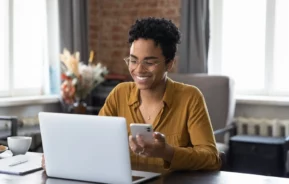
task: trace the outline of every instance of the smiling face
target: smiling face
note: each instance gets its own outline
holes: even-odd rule
[[[150,65],[154,62],[153,66],[147,67],[142,64],[139,64],[135,67],[131,67],[129,64],[129,71],[137,86],[141,90],[151,90],[155,89],[159,86],[161,86],[165,84],[167,70],[171,69],[173,62],[174,61],[170,61],[167,65],[165,62],[165,58],[162,53],[162,50],[160,46],[156,46],[153,40],[149,39],[148,40],[140,38],[134,41],[131,46],[130,51],[130,57],[134,60],[142,63],[143,60],[146,60],[147,64]]]

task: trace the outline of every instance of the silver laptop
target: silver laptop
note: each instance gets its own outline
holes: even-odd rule
[[[151,179],[160,175],[159,173],[146,172],[140,171],[132,171],[131,166],[129,152],[127,127],[125,118],[119,117],[111,117],[91,115],[83,115],[56,113],[39,112],[39,117],[40,127],[44,152],[46,161],[46,172],[49,177],[61,178],[84,181],[107,183],[139,183]]]

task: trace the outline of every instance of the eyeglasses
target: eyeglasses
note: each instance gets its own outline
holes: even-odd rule
[[[137,59],[130,57],[126,57],[128,58],[124,58],[124,60],[129,68],[133,69],[137,68],[137,67],[141,62],[141,64],[145,69],[149,71],[152,71],[157,68],[155,67],[162,62],[160,61],[152,61],[152,59],[146,59],[142,61],[138,61]]]

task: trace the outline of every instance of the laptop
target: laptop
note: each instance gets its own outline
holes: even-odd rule
[[[40,129],[42,138],[43,150],[45,155],[46,167],[46,172],[49,177],[68,179],[92,182],[111,183],[131,183],[135,184],[160,176],[159,173],[136,171],[132,171],[131,167],[128,140],[127,126],[125,118],[119,117],[114,117],[90,115],[84,115],[57,113],[40,112],[39,117]]]

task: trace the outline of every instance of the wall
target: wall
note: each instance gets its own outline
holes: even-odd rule
[[[26,117],[33,117],[37,116],[38,113],[42,111],[49,112],[60,112],[61,110],[61,108],[60,103],[50,103],[46,104],[36,104],[22,105],[16,106],[0,107],[0,116],[18,116],[19,118]]]
[[[129,52],[129,46],[127,43],[128,35],[128,31],[130,27],[135,21],[137,18],[150,16],[170,18],[179,27],[180,11],[180,0],[89,0],[89,35],[90,47],[95,53],[95,61],[100,61],[107,66],[111,73],[128,74],[127,68],[122,59],[127,56]],[[22,117],[36,116],[41,111],[60,111],[60,107],[59,103],[51,103],[47,104],[35,104],[18,106],[0,107],[0,115],[12,115]]]
[[[180,6],[181,0],[89,0],[89,14],[90,48],[95,51],[96,60],[101,62],[108,66],[111,73],[127,74],[128,73],[127,69],[122,59],[129,53],[129,47],[127,43],[128,33],[129,27],[137,18],[151,16],[170,18],[178,27],[180,23]],[[260,105],[244,104],[238,103],[236,109],[236,116],[259,117],[289,119],[289,106]],[[8,107],[0,107],[0,115],[14,115],[22,117],[27,116],[35,116],[40,111],[59,111],[60,107],[58,103],[50,103],[52,104],[18,106]]]
[[[129,54],[129,45],[127,44],[128,32],[130,26],[137,18],[150,16],[170,18],[179,28],[180,22],[180,14],[181,0],[90,0],[90,21],[89,29],[90,31],[90,48],[96,52],[96,60],[101,62],[108,66],[111,73],[128,74],[127,68],[122,59]],[[236,116],[276,118],[285,119],[289,118],[289,106],[269,105],[255,105],[238,103],[236,107]]]
[[[127,42],[128,38],[128,33],[130,26],[134,23],[137,18],[151,16],[158,17],[162,17],[170,19],[178,26],[180,21],[180,0],[90,0],[89,6],[90,10],[89,26],[90,36],[90,48],[95,51],[96,60],[101,62],[106,65],[111,73],[128,74],[127,68],[123,60],[129,53],[129,46]]]

